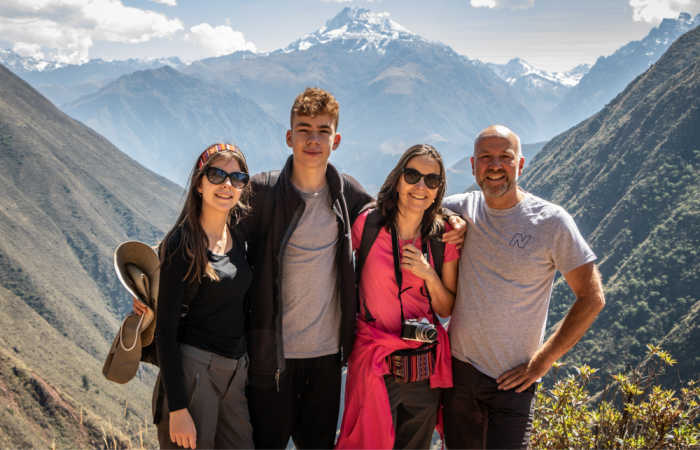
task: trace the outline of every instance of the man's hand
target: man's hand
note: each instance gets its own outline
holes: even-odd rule
[[[591,261],[564,274],[565,279],[577,298],[569,311],[562,321],[555,327],[556,329],[543,345],[537,350],[528,363],[523,364],[508,371],[498,377],[498,389],[505,390],[517,387],[516,392],[522,392],[538,379],[546,374],[553,364],[578,342],[591,325],[605,304],[602,283],[599,272]]]
[[[458,249],[462,248],[466,234],[467,230],[467,223],[461,217],[456,215],[448,216],[448,222],[453,229],[444,233],[443,232],[442,240],[443,242],[455,245]]]
[[[186,408],[185,408],[169,412],[169,426],[170,440],[181,447],[195,449],[196,447],[196,428],[189,412]]]
[[[507,371],[497,378],[498,390],[509,390],[515,388],[515,392],[520,393],[526,390],[535,382],[546,374],[555,361],[549,362],[541,353],[537,352],[528,363],[521,364],[512,369]]]

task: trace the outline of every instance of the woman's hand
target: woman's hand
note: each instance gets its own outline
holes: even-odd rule
[[[185,408],[169,412],[169,426],[170,440],[181,447],[195,449],[196,447],[196,429],[188,409]]]
[[[145,313],[148,308],[148,306],[137,298],[133,296],[132,301],[132,306],[133,312],[137,314],[137,315],[141,315]]]
[[[418,277],[424,280],[428,280],[432,277],[437,277],[437,274],[420,250],[411,244],[407,244],[402,247],[401,263],[400,261],[401,268],[405,268]]]

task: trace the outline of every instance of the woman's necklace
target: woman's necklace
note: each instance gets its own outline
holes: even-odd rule
[[[226,252],[227,240],[228,242],[227,235],[227,231],[225,227],[222,234],[221,234],[211,250],[212,253],[217,254],[225,254]]]

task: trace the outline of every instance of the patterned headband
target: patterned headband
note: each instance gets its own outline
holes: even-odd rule
[[[203,151],[199,158],[197,168],[201,169],[211,156],[215,154],[220,152],[227,151],[239,152],[239,149],[235,145],[221,143],[217,143],[212,145]]]

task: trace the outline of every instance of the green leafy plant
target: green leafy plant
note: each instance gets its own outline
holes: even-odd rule
[[[657,346],[648,345],[647,357],[642,365],[628,373],[619,373],[612,376],[612,382],[600,393],[593,396],[586,389],[598,371],[586,365],[574,367],[574,372],[556,381],[550,389],[539,387],[536,395],[532,434],[529,442],[533,448],[641,448],[647,449],[670,448],[692,448],[700,445],[700,426],[697,421],[700,414],[700,386],[697,380],[692,380],[678,392],[653,384],[666,368],[677,363],[668,353]],[[555,368],[555,374],[561,369],[559,363]]]

